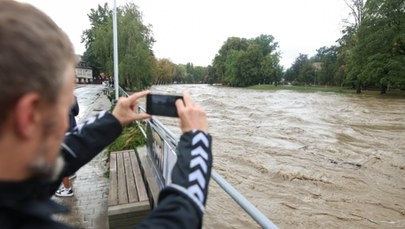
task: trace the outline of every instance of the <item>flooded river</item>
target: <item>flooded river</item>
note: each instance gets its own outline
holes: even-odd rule
[[[208,114],[209,130],[213,137],[214,168],[219,173],[280,228],[405,228],[405,99],[384,98],[360,95],[325,93],[305,93],[289,91],[262,91],[199,85],[152,86],[152,92],[169,93],[180,93],[185,90],[189,91],[196,102],[203,106]],[[204,223],[204,228],[256,228],[260,227],[211,180],[208,202]],[[158,118],[176,134],[180,133],[176,119]]]

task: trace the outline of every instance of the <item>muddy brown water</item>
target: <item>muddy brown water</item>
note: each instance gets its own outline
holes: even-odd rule
[[[263,91],[202,85],[169,85],[151,87],[152,92],[175,94],[188,90],[196,102],[203,106],[208,114],[209,131],[213,137],[214,169],[230,183],[280,228],[405,228],[405,99],[386,98],[351,94],[321,93],[307,93],[288,91]],[[204,221],[204,228],[261,228],[211,179],[207,206]],[[160,121],[166,125],[176,134],[180,134],[177,119],[157,117]]]

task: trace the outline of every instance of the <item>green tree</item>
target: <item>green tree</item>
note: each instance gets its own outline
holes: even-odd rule
[[[141,14],[135,4],[131,3],[117,9],[118,50],[119,68],[119,79],[120,85],[129,90],[140,90],[150,85],[152,81],[154,58],[151,48],[154,42],[151,32],[150,27],[143,24]],[[85,59],[92,67],[109,75],[113,74],[113,45],[112,20],[111,11],[106,3],[102,8],[99,4],[97,10],[92,9],[88,16],[91,22],[91,28],[83,32],[82,39],[86,46],[86,51],[84,55]]]
[[[270,35],[262,35],[248,40],[244,38],[230,37],[223,45],[214,59],[213,64],[213,71],[210,71],[210,76],[213,75],[218,82],[233,86],[246,86],[263,83],[277,82],[281,79],[282,73],[282,69],[279,63],[279,54],[277,51],[278,44],[274,41],[274,37]],[[212,83],[212,77],[208,80]]]
[[[309,66],[305,66],[310,64],[309,63],[308,55],[302,54],[300,53],[291,66],[286,72],[285,76],[285,80],[286,80],[292,83],[305,83],[305,79],[309,77],[311,72],[310,70],[311,70]]]
[[[205,83],[206,81],[207,71],[205,67],[200,66],[196,66],[193,68],[194,82],[192,83]]]
[[[243,51],[235,50],[230,50],[228,53],[227,57],[225,60],[224,67],[225,71],[224,73],[225,77],[223,77],[222,82],[228,85],[235,86],[240,86],[242,78],[240,75],[240,67],[239,62],[241,58],[239,57],[241,56]]]
[[[405,81],[405,0],[368,0],[365,5],[365,11],[357,35],[358,41],[352,51],[350,56],[348,76],[352,79],[356,79],[366,85],[381,85],[381,93],[386,93],[387,86],[403,86]]]
[[[216,71],[215,73],[215,68],[211,65],[210,64],[207,68],[207,83],[211,84],[211,85],[215,83],[215,82],[219,82],[217,78]]]
[[[298,74],[295,73],[293,67],[292,69],[291,67],[287,69],[284,74],[283,77],[286,82],[291,83],[295,81],[297,77]]]
[[[363,0],[344,0],[347,6],[349,7],[350,11],[350,15],[352,16],[353,20],[351,23],[346,20],[346,23],[351,24],[347,27],[350,27],[356,30],[358,29],[362,21],[365,8],[365,1]]]
[[[228,58],[230,58],[234,59],[235,51],[244,50],[248,47],[248,43],[247,39],[243,38],[233,37],[231,37],[223,44],[218,53],[215,57],[212,66],[214,67],[215,71],[215,77],[217,80],[217,82],[228,83],[226,78],[226,74],[225,76],[226,71],[230,71],[231,70],[226,70],[226,66],[227,64],[229,68],[233,64],[230,64]],[[229,76],[228,78],[233,78],[233,76]],[[227,62],[228,64],[225,63]]]
[[[353,49],[358,42],[357,33],[360,25],[364,16],[365,6],[364,8],[365,2],[364,0],[344,0],[350,11],[351,20],[349,19],[344,20],[346,25],[342,32],[343,36],[338,40],[339,45],[337,49],[336,71],[334,76],[335,82],[339,85],[343,86],[343,84],[352,84],[355,89],[356,87],[359,93],[361,83],[356,76],[348,74],[350,65],[351,54]]]
[[[278,48],[278,43],[276,42],[275,41],[273,36],[271,35],[265,35],[263,34],[253,39],[253,43],[259,45],[260,49],[262,52],[263,56],[265,56],[269,54],[275,53],[277,48]]]
[[[102,6],[98,5],[97,9],[91,9],[88,15],[90,22],[91,28],[84,31],[82,35],[82,43],[85,43],[86,50],[83,55],[83,59],[92,67],[93,71],[93,76],[98,76],[102,72],[106,72],[105,60],[101,60],[101,57],[97,56],[94,44],[96,40],[96,36],[98,36],[98,30],[105,25],[110,23],[111,19],[112,12],[109,8],[107,2]]]
[[[174,68],[174,76],[173,80],[178,83],[184,83],[186,78],[186,73],[187,73],[186,69],[184,65],[178,64],[180,65],[175,65]]]
[[[125,81],[124,87],[139,90],[151,85],[152,73],[152,67],[151,62],[153,58],[152,46],[154,42],[154,40],[151,35],[151,31],[149,27],[144,25],[142,19],[141,14],[136,5],[132,3],[129,3],[125,5],[120,13],[118,29],[119,65],[120,79]]]
[[[168,84],[173,82],[175,69],[174,66],[174,64],[168,59],[165,58],[157,60],[156,71],[155,70],[156,75],[152,78],[154,78],[154,84]]]
[[[275,54],[269,54],[264,57],[261,64],[261,71],[263,75],[263,84],[270,84],[274,83],[275,86],[279,85],[278,84],[281,80],[283,73],[283,69],[281,65],[279,63],[279,54],[277,53]]]
[[[186,82],[184,83],[195,83],[197,75],[196,77],[194,70],[194,65],[191,63],[187,63],[185,67],[186,67],[186,80],[185,78]]]
[[[318,84],[325,85],[339,85],[340,83],[341,82],[336,82],[334,77],[336,73],[337,59],[337,48],[336,46],[333,46],[329,47],[322,47],[317,50],[317,56],[316,54],[317,59],[321,64],[320,68],[317,72],[317,77],[316,81]]]
[[[316,75],[316,72],[312,62],[308,60],[305,62],[304,62],[299,71],[298,80],[298,82],[309,85],[314,84]]]
[[[261,71],[261,63],[263,59],[263,53],[262,48],[257,43],[253,43],[248,46],[247,50],[242,52],[237,61],[239,68],[239,72],[240,82],[238,86],[246,86],[258,84],[263,80],[263,76]]]

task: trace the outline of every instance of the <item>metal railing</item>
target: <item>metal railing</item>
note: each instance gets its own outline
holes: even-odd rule
[[[155,118],[153,118],[147,121],[146,130],[144,128],[138,120],[137,123],[139,128],[147,140],[147,147],[148,155],[152,158],[154,170],[157,177],[160,188],[162,188],[167,184],[171,182],[169,174],[175,162],[176,152],[176,148],[178,140],[173,133]],[[261,212],[220,175],[212,168],[211,176],[218,184],[245,212],[263,228],[270,229],[279,228]],[[119,89],[123,96],[128,96],[128,94],[121,88]],[[145,112],[144,108],[138,105],[138,112]]]

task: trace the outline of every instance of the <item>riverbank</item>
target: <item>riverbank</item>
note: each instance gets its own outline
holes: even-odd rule
[[[355,94],[356,92],[355,90],[347,87],[327,86],[304,86],[282,85],[276,86],[272,85],[264,84],[262,85],[256,85],[248,87],[245,88],[247,89],[262,90],[291,90],[301,92],[329,92],[340,93]],[[379,90],[362,90],[362,94],[367,95],[380,96],[397,97],[401,97],[405,98],[405,90],[394,89],[390,89],[392,90],[387,91],[387,94],[381,95]]]

